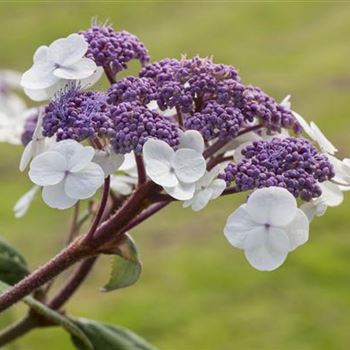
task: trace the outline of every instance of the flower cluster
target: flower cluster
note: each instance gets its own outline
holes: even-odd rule
[[[59,95],[46,107],[43,122],[43,135],[50,137],[56,135],[57,140],[72,139],[81,141],[89,137],[94,138],[99,136],[106,135],[111,131],[112,123],[109,115],[110,109],[107,103],[107,98],[105,94],[98,92],[83,92],[76,88],[66,90]]]
[[[208,101],[205,105],[201,112],[196,112],[187,118],[185,122],[186,129],[194,129],[200,132],[206,140],[211,140],[216,138],[225,139],[232,139],[237,136],[244,122],[244,117],[240,109],[230,106],[224,106],[214,101]]]
[[[220,177],[228,183],[234,181],[238,190],[243,191],[260,188],[275,186],[285,188],[295,196],[307,201],[320,196],[322,192],[318,183],[331,179],[334,175],[333,168],[327,157],[319,153],[315,147],[308,141],[302,138],[275,138],[270,141],[257,141],[242,150],[243,159],[236,165],[230,163]]]
[[[142,42],[134,35],[126,31],[117,32],[110,26],[100,26],[94,25],[88,30],[81,32],[89,46],[86,55],[89,58],[95,61],[96,65],[104,67],[110,70],[113,76],[117,73],[127,68],[127,63],[133,59],[138,59],[143,65],[149,61],[149,56],[147,50]]]
[[[125,201],[126,196],[135,196],[149,185],[153,191],[135,212],[142,216],[176,199],[196,211],[202,210],[211,201],[223,195],[239,192],[247,192],[247,202],[238,208],[227,220],[225,235],[233,246],[243,249],[250,264],[260,270],[273,270],[282,264],[289,252],[307,241],[309,224],[315,216],[321,216],[328,206],[337,206],[343,201],[343,191],[350,189],[350,160],[338,160],[333,156],[337,150],[314,123],[309,124],[291,109],[289,97],[278,103],[258,87],[243,84],[234,66],[214,63],[212,59],[199,57],[175,59],[166,58],[150,64],[147,49],[137,37],[125,31],[118,32],[108,25],[94,25],[89,29],[55,41],[48,46],[40,46],[33,56],[33,66],[22,75],[21,83],[28,95],[35,100],[50,100],[46,106],[26,114],[18,123],[10,122],[8,115],[13,103],[0,90],[0,139],[18,143],[18,131],[25,146],[19,169],[23,171],[30,165],[29,175],[35,186],[20,199],[15,208],[18,217],[23,215],[41,187],[43,200],[51,207],[65,210],[81,200],[91,198],[104,183],[102,206],[107,205],[109,192],[117,206],[135,201]],[[138,76],[130,76],[117,80],[115,76],[134,59],[139,60],[142,66]],[[82,91],[99,79],[103,70],[111,84],[107,91]],[[298,209],[296,198],[305,202]]]
[[[116,105],[122,102],[131,102],[138,101],[144,104],[148,104],[149,103],[156,98],[156,88],[155,84],[152,79],[144,78],[138,78],[130,76],[115,82],[109,89],[107,93],[108,97],[108,103]]]
[[[153,79],[157,86],[156,99],[160,109],[175,108],[185,114],[185,128],[199,130],[207,141],[217,137],[221,139],[234,138],[238,133],[240,128],[255,122],[264,126],[268,132],[280,132],[282,128],[290,129],[297,133],[301,132],[302,128],[292,113],[257,87],[243,85],[234,67],[220,64],[214,64],[211,59],[196,57],[189,59],[183,58],[182,60],[168,59],[144,66],[139,76]]]
[[[173,148],[179,144],[179,136],[178,129],[175,124],[155,112],[150,110],[143,105],[137,102],[124,102],[112,107],[111,108],[110,112],[113,125],[113,132],[111,138],[111,142],[115,152],[124,154],[133,151],[141,154],[144,143],[150,138],[155,138],[164,141]]]

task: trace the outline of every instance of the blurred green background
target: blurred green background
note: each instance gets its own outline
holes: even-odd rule
[[[350,232],[348,223],[350,198],[340,207],[328,210],[325,216],[312,223],[310,241],[291,254],[285,264],[275,272],[263,273],[253,270],[245,260],[241,251],[232,248],[224,239],[223,228],[226,218],[244,197],[227,197],[216,201],[197,214],[174,204],[133,232],[143,258],[144,268],[141,280],[133,287],[114,293],[101,294],[98,289],[107,280],[110,263],[108,259],[101,260],[85,285],[68,305],[66,310],[73,315],[102,320],[129,327],[163,350],[299,349],[350,349]],[[31,66],[33,52],[39,46],[89,26],[91,17],[96,16],[101,20],[109,19],[116,29],[125,29],[136,34],[144,41],[154,60],[166,57],[178,57],[182,54],[214,55],[215,61],[235,65],[239,70],[244,82],[259,85],[278,100],[291,93],[294,109],[310,120],[315,120],[340,150],[340,157],[350,156],[349,132],[350,128],[350,4],[342,2],[265,2],[234,3],[212,2],[79,2],[35,2],[0,2],[0,30],[1,34],[0,67],[24,70]],[[0,234],[13,243],[24,253],[33,268],[55,254],[64,241],[71,213],[50,210],[37,199],[29,214],[19,221],[14,219],[11,209],[17,198],[31,186],[25,175],[16,171],[21,149],[1,144],[0,149]],[[72,349],[68,336],[59,329],[46,329],[33,332],[7,349],[39,350],[43,349],[58,350]],[[25,309],[18,306],[0,317],[1,327],[22,315]]]

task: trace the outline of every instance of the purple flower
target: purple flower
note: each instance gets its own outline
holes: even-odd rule
[[[64,92],[53,100],[46,108],[43,120],[43,135],[49,137],[56,135],[57,140],[70,139],[81,141],[89,137],[94,138],[98,136],[108,135],[112,130],[112,123],[110,119],[110,108],[106,101],[107,97],[101,93],[92,91],[84,92],[74,88]]]
[[[310,142],[303,138],[289,138],[283,139],[275,138],[270,141],[257,141],[242,150],[243,159],[237,165],[233,164],[229,164],[219,178],[224,179],[228,184],[234,181],[237,189],[243,191],[266,187],[276,186],[285,188],[295,196],[308,201],[321,195],[321,190],[318,183],[331,179],[334,175],[334,170],[328,159],[325,155],[320,154],[317,150]]]
[[[25,146],[32,140],[32,139],[34,131],[35,130],[38,119],[38,112],[39,111],[35,110],[27,117],[24,124],[23,131],[21,137],[21,141],[24,147]]]
[[[243,124],[244,118],[240,110],[234,107],[230,106],[221,105],[215,101],[208,101],[201,112],[197,112],[190,116],[188,116],[185,122],[185,127],[188,129],[194,129],[199,131],[202,135],[204,139],[209,140],[219,137],[221,139],[231,139],[237,136],[241,126]]]
[[[216,64],[210,59],[196,56],[191,59],[184,58],[180,60],[171,59],[167,59],[147,65],[141,71],[140,76],[153,79],[157,85],[157,101],[160,108],[163,109],[176,107],[184,113],[189,113],[200,110],[203,101],[214,98],[217,95],[218,87],[222,88],[222,83],[226,80],[235,81],[239,82],[239,77],[237,72],[234,67],[221,64]]]
[[[134,150],[137,153],[141,153],[144,143],[150,138],[155,138],[166,142],[172,147],[176,147],[179,142],[178,127],[168,119],[159,115],[155,112],[150,110],[145,106],[137,102],[123,102],[118,105],[111,107],[111,118],[113,122],[114,133],[111,138],[111,142],[115,152],[124,154]]]
[[[127,68],[127,63],[132,60],[135,59],[139,60],[143,65],[149,61],[149,57],[148,52],[143,43],[134,35],[126,31],[117,32],[110,26],[100,26],[94,25],[89,30],[79,33],[84,36],[89,45],[89,46],[86,56],[94,60],[96,65],[104,67],[110,70],[113,75]]]
[[[155,84],[153,80],[148,78],[138,78],[130,76],[115,82],[109,89],[107,93],[108,97],[108,103],[116,105],[122,102],[131,102],[138,101],[147,104],[152,100],[156,99],[156,88]]]
[[[262,124],[266,127],[268,132],[275,131],[279,132],[283,128],[291,129],[298,133],[302,132],[303,129],[291,112],[279,104],[272,98],[263,92],[260,88],[253,86],[247,86],[244,90],[241,96],[236,103],[241,110],[247,120],[251,122],[256,118],[258,118]]]

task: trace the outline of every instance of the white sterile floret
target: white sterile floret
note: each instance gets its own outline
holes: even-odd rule
[[[112,175],[111,178],[110,186],[112,190],[118,194],[125,196],[131,194],[134,187],[137,183],[137,178],[132,176],[124,175]]]
[[[244,250],[246,258],[251,265],[259,270],[271,271],[279,267],[285,260],[289,252],[308,241],[308,236],[309,222],[302,210],[298,209],[296,200],[292,194],[285,189],[277,187],[270,187],[257,190],[251,194],[246,204],[242,205],[229,216],[224,231],[226,237],[231,244],[236,247]]]
[[[206,171],[203,177],[197,181],[194,194],[192,198],[183,202],[183,207],[187,207],[191,206],[194,211],[199,211],[203,209],[207,205],[209,201],[218,198],[222,194],[226,187],[226,182],[221,179],[216,179],[222,168],[221,164],[208,171]]]
[[[105,175],[101,167],[92,161],[96,151],[91,147],[85,147],[73,140],[65,140],[58,143],[49,150],[42,153],[35,157],[30,165],[29,178],[36,184],[43,187],[42,196],[45,203],[52,208],[65,209],[73,206],[79,199],[86,199],[94,195],[98,188],[102,186]]]
[[[191,199],[195,191],[195,183],[204,175],[206,168],[206,163],[202,153],[204,147],[204,143],[202,137],[199,132],[191,130],[181,134],[180,147],[176,152],[165,142],[160,140],[152,139],[147,140],[143,148],[143,153],[147,174],[154,182],[163,187],[166,192],[175,199],[182,200],[186,200]]]
[[[100,166],[103,170],[105,174],[105,177],[109,176],[115,172],[120,168],[124,161],[124,155],[115,153],[109,148],[107,148],[109,149],[96,151],[93,161],[94,162],[100,165]]]
[[[15,215],[16,218],[20,218],[24,216],[28,210],[37,193],[40,188],[39,186],[33,186],[30,190],[20,197],[13,208]]]
[[[30,162],[32,158],[49,149],[56,142],[52,139],[46,138],[42,135],[42,129],[43,111],[40,109],[37,122],[35,129],[33,133],[32,139],[26,146],[23,151],[20,161],[19,170],[24,171]]]
[[[331,143],[319,128],[314,122],[309,123],[300,115],[294,111],[291,110],[291,105],[289,100],[290,96],[286,96],[288,97],[288,103],[285,103],[284,106],[291,111],[294,116],[302,127],[307,135],[315,142],[317,143],[320,148],[322,152],[327,153],[333,155],[338,151],[336,147]]]
[[[94,61],[88,58],[84,57],[88,49],[88,44],[82,35],[74,33],[65,38],[57,39],[48,46],[42,46],[37,49],[33,58],[33,66],[22,75],[21,84],[24,88],[28,96],[37,101],[45,100],[56,92],[69,81],[95,80],[101,74],[101,70],[98,70]]]

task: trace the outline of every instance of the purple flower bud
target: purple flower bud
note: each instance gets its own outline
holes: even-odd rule
[[[242,151],[243,159],[237,164],[229,164],[220,176],[223,179],[229,184],[234,181],[238,190],[243,191],[266,187],[277,186],[285,188],[292,193],[295,197],[299,197],[305,201],[309,201],[320,196],[322,192],[317,183],[329,180],[334,176],[334,170],[327,157],[319,152],[309,141],[303,138],[289,138],[283,139],[275,138],[270,141],[257,141],[247,147]],[[260,156],[264,153],[264,157]]]

